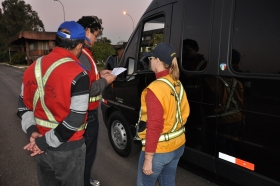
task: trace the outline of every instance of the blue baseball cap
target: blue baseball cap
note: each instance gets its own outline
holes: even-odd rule
[[[63,38],[75,39],[80,40],[88,40],[86,41],[90,42],[90,39],[86,37],[85,31],[83,27],[79,24],[74,21],[64,21],[59,27],[57,31],[57,35],[61,36]],[[59,30],[63,28],[69,30],[70,34],[64,33]]]
[[[176,56],[175,48],[170,44],[168,43],[160,43],[150,52],[142,54],[147,57],[152,56],[158,58],[163,62],[167,64],[171,65],[173,60]]]

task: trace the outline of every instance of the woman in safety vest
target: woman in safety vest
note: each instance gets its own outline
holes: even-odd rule
[[[140,117],[137,126],[138,130],[137,137],[141,140],[143,147],[139,159],[138,167],[137,186],[154,186],[157,180],[158,180],[161,186],[166,185],[171,186],[175,185],[175,176],[178,162],[184,151],[185,137],[185,124],[189,115],[189,105],[186,94],[179,79],[179,71],[174,47],[167,43],[159,43],[150,53],[144,53],[144,56],[148,57],[150,61],[151,70],[156,73],[156,80],[154,81],[143,90],[141,97],[141,104]]]

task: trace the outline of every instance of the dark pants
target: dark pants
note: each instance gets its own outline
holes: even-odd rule
[[[85,157],[86,150],[85,145],[81,145],[83,146],[74,150],[64,151],[52,151],[48,150],[42,154],[37,156],[37,171],[38,181],[40,186],[83,186],[84,184],[83,174],[84,169]]]
[[[90,186],[90,181],[91,169],[95,158],[97,146],[98,131],[99,127],[98,116],[98,110],[96,109],[97,110],[88,111],[88,122],[84,137],[85,137],[86,149],[85,169],[84,174],[84,180],[85,186]]]

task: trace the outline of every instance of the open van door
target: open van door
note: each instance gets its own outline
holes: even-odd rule
[[[160,42],[169,41],[171,22],[173,8],[173,3],[165,3],[165,1],[158,1],[158,6],[144,14],[133,33],[128,43],[118,66],[128,68],[125,72],[119,75],[112,85],[103,92],[103,99],[107,101],[108,104],[102,104],[104,120],[108,129],[108,133],[112,146],[117,153],[122,156],[129,156],[133,152],[134,146],[135,126],[138,120],[140,105],[140,99],[142,91],[147,85],[155,79],[155,75],[149,68],[149,63],[148,59],[142,59],[143,52],[148,52],[154,48]]]

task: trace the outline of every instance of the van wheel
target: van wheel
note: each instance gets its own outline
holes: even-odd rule
[[[128,123],[121,113],[117,111],[111,114],[108,120],[109,124],[108,129],[108,133],[110,141],[110,142],[116,153],[123,157],[126,157],[134,155],[138,150],[139,152],[140,147],[138,144],[134,144],[134,141]]]

